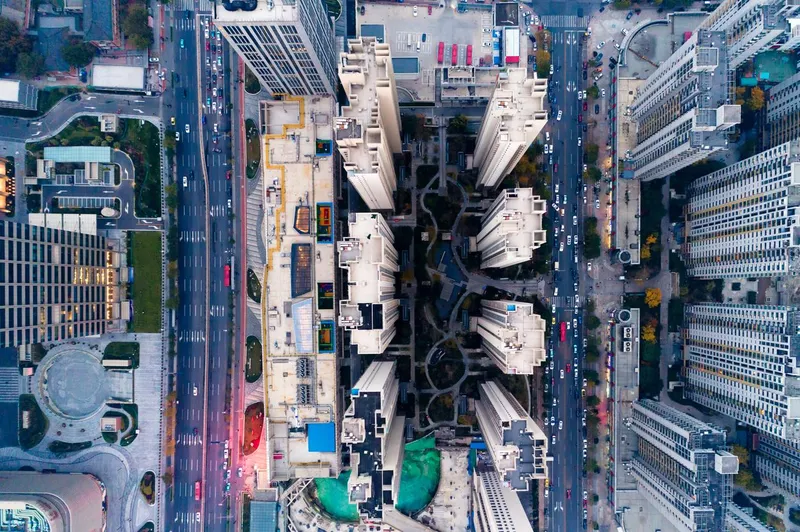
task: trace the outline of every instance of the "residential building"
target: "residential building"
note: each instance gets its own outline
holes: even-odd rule
[[[695,419],[689,415],[650,399],[643,399],[633,404],[631,426],[638,437],[638,449],[629,465],[631,474],[636,480],[639,493],[655,507],[680,532],[717,532],[725,529],[727,507],[730,501],[733,476],[739,471],[738,457],[726,451],[726,435],[723,430]]]
[[[8,79],[0,80],[0,107],[4,108],[28,110],[36,110],[38,106],[38,96],[39,90],[31,84],[18,80]]]
[[[392,210],[394,205],[393,194],[397,187],[397,178],[394,166],[393,154],[402,152],[400,136],[400,117],[395,80],[389,44],[378,42],[374,36],[348,40],[348,51],[340,54],[338,69],[339,78],[349,103],[341,108],[340,115],[336,120],[336,141],[350,184],[354,187],[370,210]]]
[[[324,2],[313,0],[224,0],[215,8],[214,27],[218,29],[258,79],[263,87],[273,95],[281,94],[300,95],[334,95],[337,89],[336,66],[336,50],[333,27]]]
[[[534,194],[532,188],[503,189],[483,218],[482,229],[476,239],[477,248],[481,253],[481,268],[503,268],[532,260],[534,250],[546,243],[546,233],[542,225],[542,219],[547,209],[547,202]]]
[[[766,118],[764,139],[769,147],[774,147],[791,141],[800,138],[800,72],[769,89],[766,100]]]
[[[701,28],[713,31],[725,31],[728,37],[728,55],[730,67],[733,71],[760,52],[769,50],[792,51],[800,44],[796,29],[799,21],[800,7],[794,0],[725,0],[715,9],[701,25]]]
[[[755,428],[764,433],[800,442],[800,360],[797,355],[800,310],[788,307],[730,304],[699,304],[686,306],[683,327],[685,397]]]
[[[117,0],[83,0],[82,19],[83,40],[103,50],[118,48],[121,44],[118,16],[119,8]]]
[[[51,532],[69,532],[73,531],[102,532],[106,530],[106,507],[108,503],[106,490],[101,480],[91,474],[69,473],[51,473],[47,474],[33,471],[0,471],[0,508],[3,514],[2,522],[9,527],[5,530],[47,530]]]
[[[547,79],[539,79],[534,72],[532,79],[528,77],[527,70],[523,68],[510,68],[499,73],[494,91],[486,109],[478,134],[474,155],[474,165],[479,169],[477,185],[488,188],[494,188],[512,171],[546,124],[549,116],[545,109],[547,92]]]
[[[358,505],[359,513],[366,518],[381,518],[384,505],[394,505],[399,492],[404,448],[405,417],[396,415],[399,392],[399,381],[395,374],[396,362],[379,361],[372,363],[350,391],[350,405],[345,412],[342,422],[342,443],[349,446],[351,471],[348,483],[349,503]]]
[[[788,492],[796,494],[800,493],[800,442],[788,440],[767,434],[759,433],[757,446],[753,455],[755,469],[763,480]]]
[[[476,412],[479,425],[496,470],[505,485],[516,491],[527,491],[530,487],[530,480],[544,479],[548,477],[547,453],[548,449],[547,436],[515,399],[499,382],[491,381],[479,385],[480,400],[476,402]]]
[[[526,515],[517,493],[505,485],[490,460],[484,460],[479,458],[475,466],[474,474],[470,476],[472,480],[472,504],[474,515],[474,532],[533,532],[532,526]]]
[[[120,270],[124,254],[119,241],[91,234],[0,220],[0,347],[13,347],[96,335],[126,329],[128,301],[122,301]]]
[[[505,374],[533,374],[534,368],[541,365],[545,359],[545,322],[540,316],[534,313],[533,304],[507,300],[484,300],[482,302],[481,316],[473,320],[475,330],[482,338],[483,349]]]
[[[263,286],[260,306],[251,301],[249,308],[260,317],[264,364],[265,418],[264,461],[256,465],[256,489],[266,489],[275,483],[288,480],[337,477],[341,469],[340,435],[339,359],[336,354],[342,349],[336,326],[337,277],[334,228],[336,213],[335,175],[336,167],[332,137],[336,103],[332,96],[285,97],[260,102],[260,123],[266,134],[263,138],[263,180],[275,190],[263,195],[263,230],[266,261],[247,263]]]
[[[688,190],[689,201],[685,207],[683,256],[690,276],[705,279],[753,277],[774,277],[792,274],[798,270],[797,257],[800,244],[800,194],[800,139],[772,148],[693,181]]]
[[[349,236],[338,243],[339,265],[347,274],[346,293],[342,295],[339,306],[339,324],[350,333],[350,346],[358,354],[382,354],[396,334],[396,323],[400,315],[399,301],[395,296],[395,273],[399,271],[398,256],[393,244],[394,236],[384,218],[379,213],[349,213]]]
[[[743,508],[731,501],[727,506],[726,523],[726,532],[777,532],[775,528],[764,524],[758,519],[753,516],[753,508]]]
[[[625,112],[632,117],[635,128],[636,146],[625,155],[627,168],[637,178],[645,180],[658,179],[705,158],[718,151],[727,149],[729,136],[741,119],[741,106],[733,104],[733,87],[725,32],[699,29],[638,87],[631,106]]]

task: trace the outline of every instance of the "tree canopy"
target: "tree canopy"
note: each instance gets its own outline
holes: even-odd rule
[[[73,39],[72,41],[62,47],[60,51],[62,57],[70,66],[77,67],[82,67],[88,65],[94,57],[96,52],[96,48],[90,44],[78,39]]]
[[[147,49],[153,42],[153,33],[148,24],[148,15],[145,9],[140,6],[134,6],[129,8],[128,12],[124,19],[122,26],[123,32],[131,44],[137,49]]]
[[[44,73],[45,69],[45,58],[40,54],[33,52],[31,53],[20,53],[17,58],[16,67],[17,73],[28,79],[37,77]]]
[[[18,54],[29,53],[32,48],[30,40],[20,32],[19,28],[15,22],[5,17],[0,17],[0,71],[7,73],[15,72],[17,65]]]
[[[656,308],[661,304],[662,298],[662,294],[660,288],[649,288],[645,290],[645,302],[649,308]]]

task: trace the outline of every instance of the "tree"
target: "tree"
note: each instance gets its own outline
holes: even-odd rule
[[[595,144],[591,143],[586,145],[586,162],[589,164],[594,164],[598,161],[599,147]]]
[[[45,59],[41,54],[35,53],[22,53],[18,55],[16,63],[16,69],[17,73],[24,77],[29,79],[37,77],[41,75],[45,72]]]
[[[587,328],[591,330],[597,329],[601,325],[601,321],[598,317],[594,315],[589,315],[586,322],[587,324]]]
[[[19,28],[15,22],[10,19],[4,17],[0,17],[0,72],[5,73],[10,73],[15,71],[17,64],[18,55],[22,53],[29,53],[32,48],[31,42],[21,33]]]
[[[585,369],[584,372],[584,378],[586,378],[588,382],[592,383],[595,385],[599,383],[599,375],[596,370],[589,369]]]
[[[598,98],[600,93],[599,88],[595,85],[591,85],[587,90],[587,96],[592,99],[594,99]]]
[[[549,52],[541,45],[539,49],[536,53],[536,57],[537,75],[540,77],[545,78],[551,75],[549,71],[551,63],[551,57]]]
[[[656,244],[658,241],[658,235],[655,233],[651,233],[646,239],[646,244],[649,245]]]
[[[658,288],[649,288],[645,290],[645,303],[651,308],[656,308],[661,304],[662,296],[661,290]]]
[[[451,134],[462,134],[466,133],[468,124],[468,120],[466,116],[462,114],[459,114],[450,119],[447,128],[447,132]]]
[[[594,183],[598,182],[602,178],[602,174],[599,168],[594,166],[590,166],[584,174],[584,178],[588,181],[594,182]]]
[[[760,110],[764,107],[765,99],[764,91],[756,86],[751,89],[750,93],[750,97],[747,102],[749,108],[754,111]]]
[[[646,261],[650,259],[652,255],[650,247],[651,246],[645,245],[641,247],[640,254],[640,259]]]
[[[745,447],[737,444],[732,444],[730,452],[736,456],[739,460],[740,466],[748,466],[750,462],[749,450]]]
[[[148,24],[148,15],[145,9],[140,6],[134,6],[129,8],[122,25],[123,32],[133,46],[137,49],[143,50],[149,47],[153,42],[153,35],[152,30]]]
[[[593,395],[588,397],[587,396],[586,402],[587,406],[593,408],[597,407],[600,403],[600,399]]]
[[[166,471],[162,476],[162,481],[164,482],[165,486],[171,486],[173,481],[173,475],[171,471]]]
[[[656,339],[656,328],[649,324],[642,326],[641,335],[641,339],[645,342],[651,343],[655,343]]]
[[[70,66],[77,67],[83,67],[89,64],[95,56],[96,48],[90,44],[84,42],[79,39],[73,39],[62,47],[60,51],[62,57]]]

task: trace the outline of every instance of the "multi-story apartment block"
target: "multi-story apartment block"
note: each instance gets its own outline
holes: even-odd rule
[[[481,317],[474,319],[475,329],[482,338],[483,349],[505,374],[533,374],[534,368],[541,365],[545,359],[545,321],[535,313],[532,304],[507,300],[482,300]]]
[[[769,147],[774,147],[791,141],[800,138],[800,72],[769,89],[766,106],[765,139]]]
[[[758,438],[758,443],[754,457],[756,471],[761,475],[762,479],[790,493],[800,494],[800,442],[792,441],[761,433]]]
[[[475,466],[475,471],[472,477],[472,503],[474,515],[474,532],[533,532],[532,526],[526,515],[517,493],[506,486],[490,460],[479,459]]]
[[[700,27],[712,31],[725,31],[727,36],[729,67],[734,70],[760,52],[768,50],[792,51],[800,44],[796,30],[800,6],[793,0],[725,0],[710,14]]]
[[[733,88],[725,33],[700,29],[653,72],[639,89],[629,110],[636,127],[636,147],[626,154],[626,168],[633,171],[635,177],[645,180],[661,178],[727,147],[732,127],[741,122],[741,106],[733,104]]]
[[[797,356],[800,313],[799,309],[784,307],[729,304],[702,304],[686,306],[683,329],[685,396],[693,401],[752,426],[764,433],[800,442],[800,361]]]
[[[480,385],[480,399],[476,404],[476,414],[486,444],[494,463],[494,467],[501,477],[504,483],[514,490],[527,492],[531,480],[548,478],[547,453],[548,446],[547,437],[542,430],[531,418],[514,397],[498,382],[491,381]]]
[[[676,530],[683,532],[715,532],[725,530],[727,506],[730,502],[732,478],[738,471],[738,458],[726,451],[726,435],[724,431],[695,419],[684,413],[652,400],[644,399],[633,404],[631,422],[631,427],[638,437],[638,449],[630,465],[632,476],[636,479],[639,492],[673,524]]]
[[[484,115],[478,134],[474,156],[474,165],[479,168],[478,185],[488,188],[496,187],[503,178],[511,172],[548,121],[548,114],[545,108],[545,100],[547,93],[547,80],[535,77],[528,78],[526,69],[518,68],[511,68],[498,74],[497,83]]]
[[[128,317],[127,301],[122,301],[120,286],[120,270],[122,259],[119,241],[91,234],[0,220],[0,347],[12,347],[102,334],[106,332],[123,330]]]
[[[477,248],[481,253],[481,268],[500,268],[514,265],[531,260],[535,249],[546,243],[546,232],[542,226],[542,219],[547,209],[547,202],[534,194],[532,188],[503,189],[483,218],[482,229],[476,238]]]
[[[800,246],[800,186],[800,141],[795,140],[764,151],[756,155],[695,180],[689,187],[689,201],[685,208],[685,239],[683,253],[689,275],[705,279],[751,277],[774,277],[797,272],[797,257]]]
[[[272,94],[311,95],[335,94],[337,88],[336,63],[336,53],[333,27],[324,3],[313,0],[224,0],[215,10],[214,24],[267,90]]]
[[[390,228],[382,216],[377,213],[349,213],[349,236],[338,243],[339,265],[347,273],[346,292],[340,301],[339,310],[339,324],[351,333],[350,346],[359,354],[382,354],[396,333],[396,322],[399,316],[399,302],[395,296],[395,273],[399,271],[398,254],[393,244],[394,238]]]
[[[384,505],[394,505],[399,492],[404,448],[404,416],[396,415],[399,392],[399,381],[395,374],[395,362],[380,361],[372,363],[351,389],[350,405],[346,411],[342,423],[342,443],[348,445],[352,472],[348,481],[349,502],[358,505],[359,513],[366,518],[381,518]]]
[[[727,509],[726,520],[726,532],[778,532],[773,527],[765,525],[752,514],[753,508],[744,509],[733,502],[730,502]]]
[[[348,52],[340,54],[338,69],[339,77],[350,104],[342,107],[335,126],[336,141],[349,181],[359,194],[370,210],[393,210],[393,194],[397,187],[397,178],[394,166],[393,154],[402,152],[400,136],[400,117],[395,80],[389,44],[378,42],[373,36],[348,40]]]

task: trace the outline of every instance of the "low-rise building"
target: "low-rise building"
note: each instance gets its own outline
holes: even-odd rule
[[[38,103],[38,96],[39,90],[31,84],[18,80],[8,79],[0,80],[0,107],[13,109],[30,110],[37,111]]]
[[[547,208],[547,202],[534,194],[531,188],[504,189],[484,216],[481,230],[476,239],[477,248],[481,253],[481,268],[501,268],[515,265],[532,259],[534,250],[546,243],[546,233],[542,225],[542,220]]]
[[[545,334],[546,324],[540,316],[534,313],[533,304],[507,300],[482,300],[481,316],[473,320],[476,332],[481,336],[483,349],[505,374],[533,374],[534,368],[541,365],[545,359]]]

